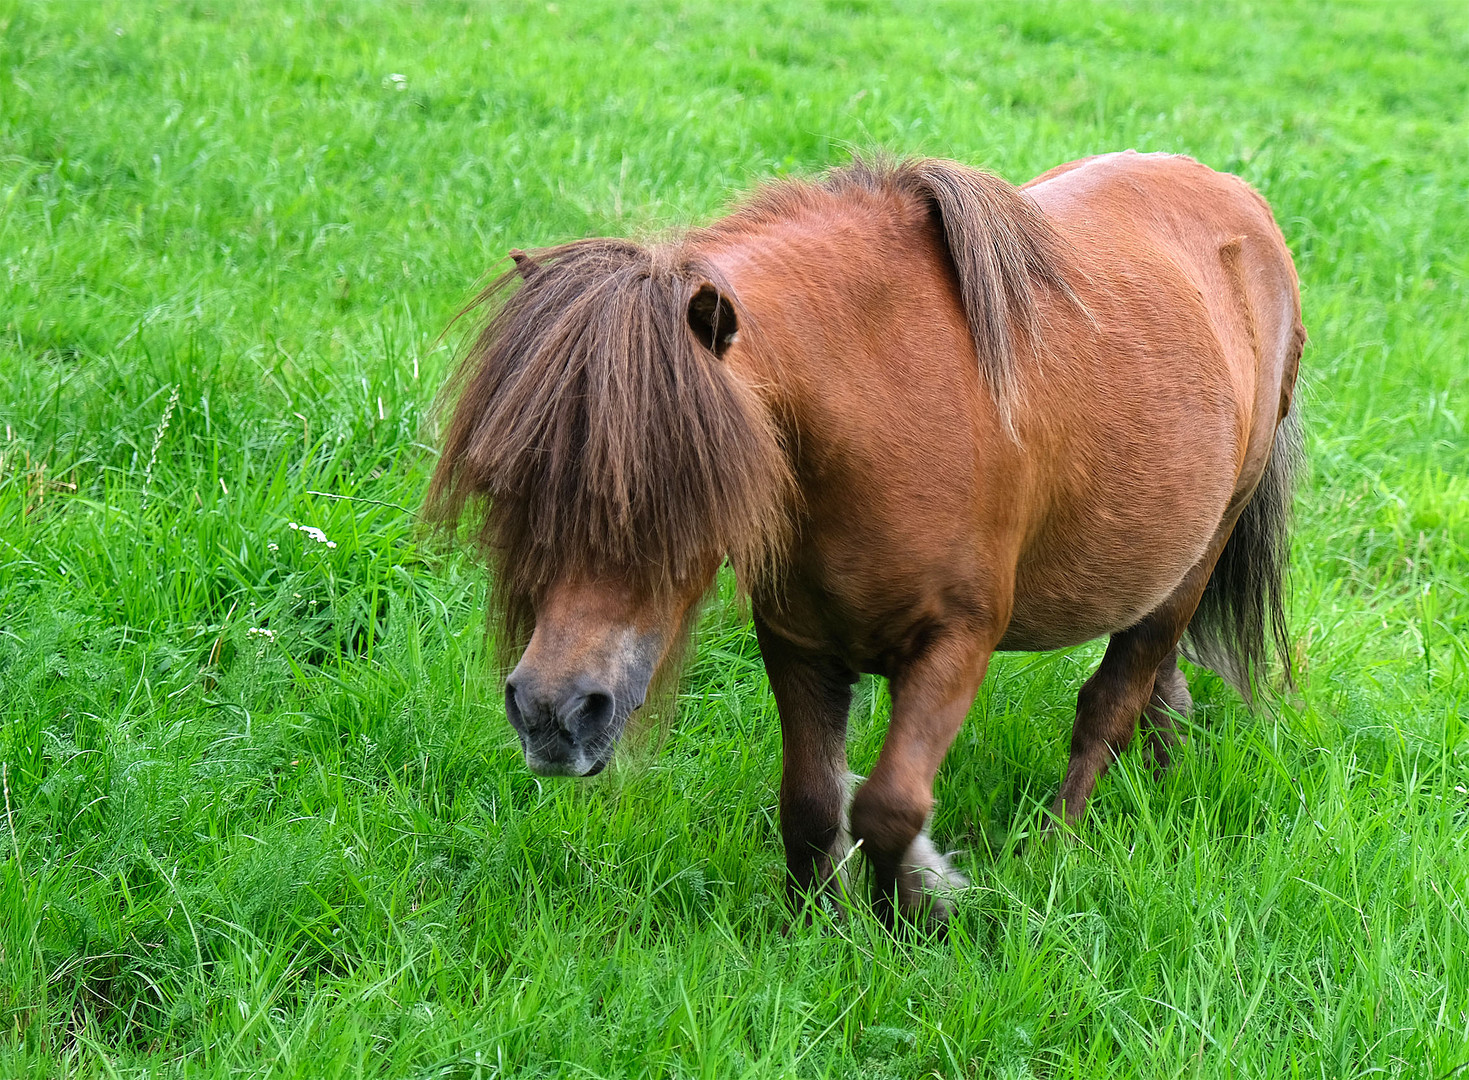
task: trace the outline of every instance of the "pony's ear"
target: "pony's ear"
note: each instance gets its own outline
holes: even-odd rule
[[[695,291],[689,302],[687,316],[689,326],[702,345],[721,359],[732,343],[737,340],[738,324],[733,302],[712,283],[704,282]]]
[[[523,250],[517,249],[511,249],[508,254],[514,262],[516,271],[524,281],[539,268],[539,264]]]

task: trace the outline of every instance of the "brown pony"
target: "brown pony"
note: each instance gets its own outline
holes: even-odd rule
[[[853,164],[818,181],[771,184],[731,216],[665,245],[595,238],[525,255],[479,299],[509,294],[470,348],[450,392],[458,395],[426,506],[431,519],[451,529],[472,505],[492,572],[492,608],[503,658],[524,650],[506,682],[505,708],[533,771],[584,776],[600,771],[658,668],[676,653],[698,602],[726,557],[751,597],[756,633],[781,716],[784,759],[779,805],[790,884],[797,893],[827,884],[847,856],[846,824],[873,868],[879,907],[943,922],[946,890],[962,882],[926,837],[934,778],[996,650],[1049,650],[1109,635],[1103,662],[1080,692],[1068,766],[1053,813],[1076,822],[1099,777],[1144,723],[1160,766],[1192,701],[1177,663],[1180,641],[1247,695],[1264,667],[1266,630],[1286,649],[1282,599],[1292,486],[1301,440],[1291,401],[1304,338],[1294,264],[1266,203],[1243,182],[1182,157],[1127,152],[1061,165],[1022,188],[948,161]],[[879,760],[848,802],[845,732],[853,683],[863,671],[890,679],[893,715]]]

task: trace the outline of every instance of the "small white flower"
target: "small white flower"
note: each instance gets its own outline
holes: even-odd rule
[[[272,552],[278,551],[278,544],[272,542],[268,544],[268,550]]]
[[[248,635],[254,637],[261,637],[272,641],[276,636],[274,631],[268,628],[252,627],[247,630]]]
[[[289,527],[293,530],[302,532],[316,542],[325,544],[330,549],[334,549],[337,545],[335,541],[328,540],[323,530],[314,526],[302,525],[295,522],[289,522]]]

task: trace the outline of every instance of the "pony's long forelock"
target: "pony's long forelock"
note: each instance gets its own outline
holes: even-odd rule
[[[754,391],[697,341],[687,322],[689,299],[703,281],[721,284],[712,268],[688,259],[678,247],[650,248],[624,240],[597,239],[534,252],[483,292],[476,303],[504,302],[489,318],[467,352],[447,392],[452,411],[424,511],[431,524],[453,531],[467,515],[492,569],[490,609],[502,660],[523,643],[533,625],[535,602],[553,582],[575,577],[614,576],[650,598],[682,590],[726,554],[743,582],[753,586],[775,568],[786,533],[793,482],[776,427]]]

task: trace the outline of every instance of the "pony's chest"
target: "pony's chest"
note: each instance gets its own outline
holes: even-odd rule
[[[964,618],[975,609],[975,597],[985,589],[975,575],[956,572],[958,567],[928,564],[910,551],[906,559],[894,554],[884,557],[865,550],[858,556],[839,547],[835,550],[810,551],[793,559],[779,591],[756,599],[757,613],[768,629],[798,648],[816,654],[838,657],[855,671],[887,676],[951,621]]]

